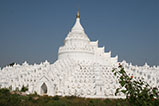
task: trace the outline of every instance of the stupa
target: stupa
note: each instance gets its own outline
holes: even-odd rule
[[[119,86],[118,80],[114,75],[112,71],[113,68],[117,68],[119,63],[118,60],[118,56],[111,57],[111,52],[105,52],[105,47],[98,47],[98,41],[90,41],[90,40],[84,30],[84,29],[80,23],[80,16],[79,11],[77,11],[76,20],[75,24],[71,30],[68,34],[64,41],[64,45],[59,48],[58,54],[58,58],[52,65],[47,61],[40,64],[36,64],[30,65],[25,61],[22,65],[16,64],[13,66],[7,66],[1,69],[0,70],[0,88],[9,88],[13,90],[20,89],[22,88],[22,86],[28,87],[27,93],[29,94],[37,92],[40,95],[46,95],[53,96],[57,95],[62,96],[76,96],[90,98],[123,98],[126,96],[122,95],[115,96],[115,91]],[[130,63],[129,65],[124,59],[121,63],[125,69],[130,76],[133,75],[135,79],[140,79],[142,78],[152,86],[159,87],[159,78],[156,76],[159,76],[159,66],[155,66],[151,67],[146,64],[143,66],[134,66]]]

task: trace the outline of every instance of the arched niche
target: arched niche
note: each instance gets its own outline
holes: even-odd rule
[[[46,95],[48,91],[47,85],[44,83],[41,85],[41,93],[42,95]]]

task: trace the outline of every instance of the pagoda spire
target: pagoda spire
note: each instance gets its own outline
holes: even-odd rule
[[[80,15],[79,10],[78,8],[76,18],[80,18]]]
[[[76,21],[72,29],[73,33],[74,31],[78,32],[76,31],[80,32],[83,32],[84,30],[81,24],[80,23],[80,17],[79,10],[77,10],[76,19]]]

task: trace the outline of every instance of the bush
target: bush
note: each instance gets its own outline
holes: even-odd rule
[[[59,100],[59,95],[58,97],[57,95],[52,98],[54,100]]]
[[[5,88],[1,88],[0,91],[0,95],[9,95],[10,93],[9,89]]]
[[[67,99],[74,99],[78,97],[71,95],[73,96],[66,96]]]
[[[134,81],[133,76],[129,77],[122,66],[123,65],[119,65],[119,70],[117,69],[115,69],[113,70],[115,77],[116,75],[118,79],[119,78],[120,87],[116,89],[116,91],[115,95],[119,94],[120,93],[124,93],[126,96],[126,100],[130,102],[129,103],[133,106],[154,106],[158,105],[159,95],[158,97],[159,93],[158,89],[154,87],[155,88],[150,87],[149,84],[141,80],[135,80]]]
[[[21,92],[25,92],[28,91],[28,88],[23,85],[21,89]]]

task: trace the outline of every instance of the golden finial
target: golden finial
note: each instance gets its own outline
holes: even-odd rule
[[[80,18],[79,10],[77,10],[77,13],[76,18]]]

